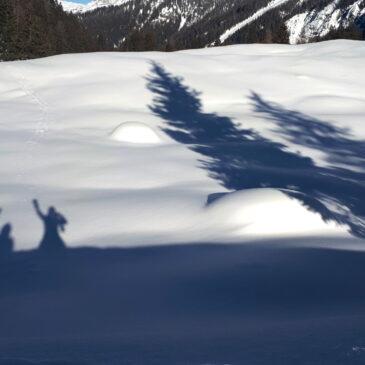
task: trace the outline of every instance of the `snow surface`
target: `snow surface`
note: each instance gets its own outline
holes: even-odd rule
[[[303,208],[300,202],[290,198],[281,191],[274,189],[260,188],[262,189],[250,189],[239,191],[226,195],[208,207],[208,218],[204,220],[208,222],[212,227],[224,224],[226,230],[228,230],[230,235],[244,236],[246,239],[250,237],[254,239],[258,237],[273,237],[273,233],[282,237],[288,236],[297,237],[312,235],[322,235],[326,233],[330,236],[338,231],[337,226],[330,224],[324,226],[321,217]]]
[[[278,131],[278,125],[254,107],[252,95],[253,91],[265,99],[329,123],[335,128],[346,128],[355,142],[365,139],[365,107],[363,62],[365,55],[365,43],[350,41],[334,41],[317,44],[295,46],[279,45],[242,45],[169,53],[101,53],[58,56],[35,60],[0,63],[0,146],[1,186],[0,191],[1,223],[9,222],[13,224],[17,250],[36,247],[42,235],[42,225],[32,209],[31,199],[38,198],[43,209],[53,204],[69,221],[64,237],[69,246],[126,246],[202,242],[243,242],[247,240],[294,236],[339,237],[351,239],[347,226],[330,221],[324,222],[320,214],[309,210],[299,201],[276,189],[258,188],[224,195],[207,205],[211,194],[229,192],[202,164],[211,160],[189,146],[179,143],[177,139],[187,137],[166,123],[182,110],[180,118],[188,118],[195,105],[191,100],[198,97],[202,104],[200,119],[208,118],[211,124],[219,114],[223,123],[229,119],[245,130],[249,129],[272,141],[283,143],[287,150],[300,156],[310,157],[319,166],[344,167],[364,173],[365,167],[354,160],[334,159],[333,151],[320,148],[310,139],[304,144]],[[119,138],[146,142],[145,133],[159,137],[163,143],[147,144],[122,143]],[[323,198],[323,203],[331,209],[345,215],[347,207],[342,207],[334,200]],[[182,91],[177,80],[188,87],[190,98],[173,100]],[[153,62],[172,75],[165,80],[157,77]],[[154,110],[165,98],[175,101],[172,110],[162,105],[158,114]],[[122,124],[117,130],[118,140],[111,138],[111,133]],[[124,121],[135,121],[142,124],[129,124],[125,130]],[[155,80],[155,91],[151,86],[151,80]]]

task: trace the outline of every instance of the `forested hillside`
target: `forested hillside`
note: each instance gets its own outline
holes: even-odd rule
[[[102,8],[94,1],[90,6],[93,10],[76,11],[88,31],[98,34],[105,48],[130,51],[167,50],[176,50],[245,43],[290,43],[294,44],[341,38],[356,39],[365,39],[365,0],[252,0],[128,0],[116,6],[106,6],[104,1]]]
[[[83,52],[93,51],[98,49],[97,40],[93,37],[86,30],[75,15],[64,12],[62,6],[55,0],[0,0],[0,59],[5,60],[23,59],[34,58],[64,53]]]
[[[58,54],[97,51],[169,51],[248,43],[287,43],[294,44],[341,38],[365,40],[365,0],[205,0],[94,0],[87,5],[75,4],[61,0],[0,0],[0,60],[8,60],[34,58]]]

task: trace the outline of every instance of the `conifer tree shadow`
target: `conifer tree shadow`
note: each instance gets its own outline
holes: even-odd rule
[[[325,153],[328,165],[333,168],[333,172],[344,177],[350,178],[355,181],[365,181],[365,141],[353,139],[348,129],[337,127],[332,124],[318,119],[297,111],[288,109],[276,103],[269,102],[253,91],[250,97],[256,112],[263,115],[268,119],[274,122],[279,127],[276,131],[285,137],[289,142]]]
[[[230,118],[203,111],[199,93],[185,86],[182,79],[172,75],[159,65],[153,62],[151,74],[148,78],[148,87],[155,95],[150,110],[168,123],[162,130],[179,143],[188,144],[189,148],[203,156],[199,161],[202,168],[206,169],[211,177],[217,180],[225,187],[230,190],[239,190],[251,188],[270,187],[280,189],[292,197],[298,199],[310,209],[319,213],[324,220],[333,220],[348,225],[354,234],[365,236],[364,209],[359,203],[359,197],[365,193],[363,186],[356,181],[349,181],[333,174],[332,170],[319,167],[309,158],[287,151],[284,145],[268,140],[255,131],[238,127]]]
[[[365,236],[365,206],[364,202],[365,192],[365,141],[353,139],[348,130],[310,116],[300,112],[288,109],[276,103],[269,102],[256,93],[250,95],[255,111],[275,123],[279,127],[276,131],[285,137],[291,143],[322,152],[326,157],[328,166],[324,168],[316,168],[321,174],[328,177],[328,189],[322,191],[318,188],[316,192],[338,208],[342,207],[343,221],[351,226],[353,231],[361,236]],[[326,197],[327,191],[332,193]]]
[[[44,233],[38,249],[39,251],[47,253],[58,253],[63,251],[66,249],[66,245],[60,235],[60,231],[63,232],[67,223],[67,221],[63,215],[58,212],[55,208],[51,206],[45,215],[42,211],[37,200],[33,200],[33,204],[35,211],[38,216],[42,221],[44,226]]]

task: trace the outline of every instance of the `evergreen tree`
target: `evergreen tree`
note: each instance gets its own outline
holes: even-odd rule
[[[61,5],[55,0],[0,0],[0,59],[5,60],[34,58],[41,57],[63,53],[94,51],[98,50],[97,38],[89,34],[79,20],[75,15],[65,13]]]
[[[14,46],[13,41],[14,43],[15,29],[15,21],[12,3],[11,4],[11,0],[1,0],[0,5],[0,59],[6,60],[11,58]]]

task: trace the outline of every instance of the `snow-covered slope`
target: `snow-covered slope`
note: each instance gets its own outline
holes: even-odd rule
[[[365,110],[363,61],[365,56],[365,43],[350,41],[334,41],[321,44],[294,46],[264,45],[242,45],[173,53],[107,53],[57,56],[43,59],[0,64],[0,98],[1,186],[0,191],[1,223],[12,222],[17,249],[37,246],[42,233],[42,226],[31,205],[31,199],[38,198],[43,209],[53,204],[70,221],[64,237],[69,245],[121,246],[186,242],[226,242],[298,236],[307,237],[320,236],[351,237],[350,233],[361,235],[364,227],[365,135]]]
[[[286,23],[289,32],[290,42],[292,44],[302,43],[318,37],[320,38],[325,36],[332,30],[336,30],[340,28],[346,29],[358,19],[365,16],[365,0],[357,0],[347,6],[341,7],[341,0],[335,0],[321,10],[311,9],[308,11],[297,14],[289,19]]]
[[[252,15],[230,28],[225,31],[219,38],[220,42],[223,43],[231,36],[235,33],[237,32],[247,25],[259,19],[260,17],[268,12],[273,9],[289,1],[287,0],[272,0],[264,7],[260,9]]]
[[[85,4],[76,3],[64,0],[61,0],[60,3],[65,11],[70,12],[77,13],[82,12],[85,8],[86,7]]]
[[[82,4],[65,0],[59,0],[62,5],[65,11],[70,12],[77,13],[81,13],[85,12],[92,11],[99,8],[113,6],[118,6],[132,0],[93,0],[86,4]]]

